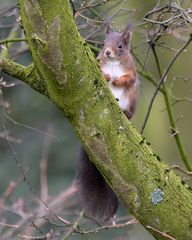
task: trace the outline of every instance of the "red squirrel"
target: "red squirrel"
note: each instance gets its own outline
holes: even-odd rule
[[[131,35],[128,26],[124,32],[118,32],[112,31],[110,27],[107,27],[106,32],[106,36],[104,41],[104,45],[97,58],[102,72],[114,96],[117,100],[121,108],[129,120],[132,117],[135,111],[136,103],[136,70],[130,53],[129,46]],[[105,222],[113,218],[118,208],[118,199],[103,177],[97,169],[94,164],[91,163],[88,156],[82,147],[79,162],[77,181],[80,204],[83,206],[86,215],[100,222]]]
[[[100,67],[105,78],[108,82],[109,87],[111,90],[114,96],[118,101],[120,107],[124,112],[129,119],[131,118],[135,111],[136,103],[136,72],[134,64],[132,58],[130,54],[129,45],[131,36],[131,32],[129,31],[129,27],[126,28],[124,32],[114,32],[108,27],[106,31],[106,37],[104,41],[104,45],[102,49],[97,58],[99,62]]]

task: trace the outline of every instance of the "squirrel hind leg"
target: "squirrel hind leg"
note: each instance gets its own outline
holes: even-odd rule
[[[128,119],[131,119],[133,116],[135,112],[136,108],[136,93],[135,88],[130,88],[128,92],[129,104],[126,110],[124,110],[124,113]]]
[[[81,148],[78,171],[77,180],[77,189],[80,203],[84,209],[87,216],[92,218],[98,221],[103,223],[113,218],[117,210],[118,206],[118,201],[117,197],[111,189],[105,180],[97,169],[94,164],[91,163],[88,156],[83,148]]]
[[[130,118],[134,115],[133,114],[132,112],[128,110],[125,110],[123,111],[127,118],[130,119],[132,119]]]

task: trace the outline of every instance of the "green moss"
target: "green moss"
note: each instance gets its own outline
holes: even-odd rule
[[[159,157],[126,118],[119,108],[117,103],[107,87],[107,83],[102,78],[98,65],[89,48],[85,47],[83,41],[78,32],[74,22],[68,1],[55,0],[54,4],[50,1],[41,0],[37,1],[20,0],[21,15],[28,42],[37,68],[41,75],[45,81],[46,89],[50,98],[65,114],[73,125],[85,148],[91,157],[92,161],[96,164],[111,186],[125,205],[137,218],[146,228],[149,225],[162,231],[166,231],[172,236],[179,240],[192,239],[192,230],[190,226],[192,211],[192,193],[182,184],[180,179],[171,171],[167,171],[168,167],[160,161]],[[162,200],[156,204],[152,201],[152,197],[158,188],[163,193]],[[162,239],[156,232],[151,233],[158,239]]]

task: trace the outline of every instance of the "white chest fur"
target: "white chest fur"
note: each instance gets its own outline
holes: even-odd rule
[[[102,68],[102,70],[105,74],[109,74],[111,78],[111,80],[115,80],[113,79],[118,78],[122,76],[123,74],[124,76],[124,72],[122,67],[119,61],[107,61]]]
[[[127,94],[125,94],[126,89],[124,88],[126,87],[117,87],[112,84],[112,81],[116,79],[121,77],[121,76],[125,74],[125,73],[119,61],[108,61],[102,66],[102,70],[105,74],[109,74],[110,78],[110,80],[108,83],[111,90],[115,98],[119,100],[118,101],[119,105],[122,110],[126,110],[127,109],[129,104],[129,100]]]

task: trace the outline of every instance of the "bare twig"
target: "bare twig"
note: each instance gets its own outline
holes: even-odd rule
[[[4,115],[4,117],[15,125],[20,127],[25,128],[29,130],[32,130],[33,131],[52,138],[58,139],[57,136],[53,135],[48,135],[50,134],[44,131],[30,126],[22,123],[19,123],[19,122],[15,120],[11,117],[5,112]]]
[[[187,171],[183,169],[176,165],[173,165],[171,169],[175,169],[180,171],[185,174],[189,176],[192,176],[192,172],[191,171]]]
[[[80,13],[77,13],[77,16],[79,16],[86,20],[87,23],[92,23],[101,24],[105,23],[103,21],[91,19],[92,18],[87,17]]]
[[[19,225],[13,224],[11,224],[0,222],[0,226],[4,227],[15,228],[19,228]]]
[[[79,8],[79,9],[76,10],[77,12],[80,11],[87,9],[88,9],[100,6],[100,5],[104,5],[106,3],[110,1],[111,0],[105,0],[101,1],[97,3],[91,5],[87,5]]]
[[[46,202],[48,198],[48,188],[47,173],[48,155],[48,151],[51,140],[50,136],[52,135],[52,128],[50,127],[48,127],[47,133],[49,134],[45,136],[44,143],[43,147],[42,158],[40,162],[40,176],[41,194],[41,198]]]
[[[80,215],[79,216],[76,220],[71,228],[63,238],[63,240],[65,240],[69,239],[70,236],[75,232],[76,232],[77,228],[79,227],[80,221],[81,221],[83,217],[84,211],[81,211]]]
[[[108,225],[99,227],[94,229],[85,231],[81,230],[77,230],[82,234],[93,234],[104,230],[113,229],[117,229],[126,227],[133,224],[137,224],[139,222],[135,219],[132,219],[124,223],[112,225]]]
[[[8,130],[5,134],[5,131],[1,131],[0,134],[0,138],[5,139],[6,139],[6,135],[10,136],[9,137],[9,139],[12,143],[21,144],[22,143],[21,139],[11,136],[9,131]]]
[[[144,130],[148,120],[149,116],[151,112],[152,107],[155,99],[161,86],[164,82],[171,68],[175,62],[176,60],[179,56],[190,43],[191,43],[192,39],[192,35],[191,34],[188,40],[178,51],[174,56],[161,78],[157,84],[157,86],[153,95],[150,101],[150,102],[146,116],[143,124],[141,128],[141,134],[142,134]]]
[[[9,136],[7,134],[6,138],[8,145],[10,148],[13,155],[13,157],[23,178],[23,182],[24,180],[29,188],[29,189],[41,204],[45,207],[47,211],[57,219],[63,223],[67,225],[70,225],[70,223],[66,220],[60,217],[56,214],[54,212],[51,208],[50,209],[46,202],[41,199],[36,192],[31,184],[31,183],[26,175],[21,163],[17,156],[17,154],[14,149],[12,144],[9,140]],[[3,101],[3,94],[1,90],[0,91],[0,100]],[[6,126],[4,122],[2,125],[3,130],[6,132]],[[5,116],[5,111],[4,107],[2,107],[3,111],[3,116]]]
[[[172,105],[176,105],[177,103],[184,102],[188,102],[192,103],[192,99],[187,97],[183,97],[183,98],[176,97],[172,95],[173,102]]]
[[[41,236],[35,236],[33,237],[25,235],[18,234],[17,236],[21,238],[22,239],[38,240],[47,240],[52,239],[53,235],[53,230],[49,230],[51,231],[45,235]]]
[[[155,232],[160,234],[161,236],[166,238],[170,240],[176,240],[176,239],[167,234],[168,233],[162,232],[150,226],[147,226],[147,228]]]
[[[28,40],[25,38],[9,38],[11,39],[7,38],[9,39],[0,40],[0,46],[2,44],[6,44],[7,46],[8,43],[19,42],[25,42]]]
[[[160,76],[160,80],[157,84],[156,89],[153,95],[148,108],[147,114],[141,129],[141,133],[143,133],[145,127],[151,111],[153,103],[157,94],[159,89],[160,89],[161,85],[163,85],[163,93],[169,118],[171,126],[172,134],[174,137],[183,162],[189,171],[192,171],[192,165],[187,156],[184,146],[178,133],[176,123],[174,119],[173,112],[171,106],[170,98],[170,94],[166,86],[163,84],[167,75],[167,74],[173,65],[177,58],[185,49],[190,43],[192,41],[192,37],[191,34],[188,40],[178,51],[174,56],[164,73],[163,76],[161,72],[159,60],[155,49],[155,43],[151,46],[155,59],[158,70]]]
[[[63,228],[71,225],[60,224],[52,222],[46,217],[47,213],[47,210],[40,205],[40,206],[36,208],[34,212],[31,212],[25,215],[26,216],[17,222],[18,228],[12,228],[8,231],[7,231],[0,237],[4,240],[8,240],[12,238],[10,237],[15,235],[13,234],[16,234],[17,230],[20,229],[31,221],[33,221],[34,218],[38,218],[38,224],[35,225],[39,228],[45,223],[46,223],[50,224],[52,227],[56,226],[62,228]],[[61,212],[69,198],[76,192],[76,188],[75,184],[72,184],[70,187],[61,193],[55,198],[48,203],[50,208],[54,210],[56,212]],[[43,216],[44,217],[39,217],[39,216]],[[41,220],[42,218],[42,222]]]
[[[9,185],[8,186],[3,194],[3,197],[6,198],[10,196],[13,192],[17,184],[17,182],[15,181],[10,181]]]

